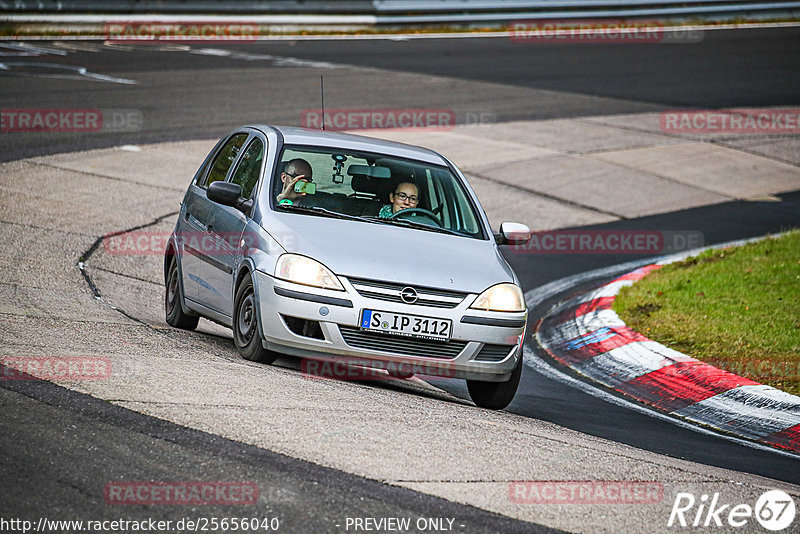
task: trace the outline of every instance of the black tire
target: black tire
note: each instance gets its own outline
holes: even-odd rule
[[[387,373],[394,378],[401,379],[409,379],[415,375],[410,369],[411,366],[403,364],[401,364],[396,367],[391,367],[387,369]]]
[[[177,328],[187,330],[195,330],[198,324],[199,317],[188,315],[183,312],[182,305],[184,297],[178,269],[177,258],[173,256],[170,262],[166,277],[165,288],[165,321],[170,325]]]
[[[415,375],[412,373],[403,373],[395,371],[388,371],[388,374],[394,378],[404,380],[412,378]]]
[[[508,406],[515,396],[520,380],[522,368],[522,355],[520,354],[519,359],[508,381],[502,382],[491,382],[472,380],[467,380],[467,386],[470,396],[475,404],[480,407],[493,410],[499,410]]]
[[[272,363],[279,355],[263,348],[259,332],[257,308],[251,275],[247,273],[241,282],[237,290],[234,303],[233,330],[234,341],[238,352],[246,360],[267,364]]]

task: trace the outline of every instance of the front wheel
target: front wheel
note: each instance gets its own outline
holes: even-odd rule
[[[184,296],[181,285],[177,259],[173,256],[167,272],[165,292],[165,319],[168,324],[174,327],[187,330],[193,330],[197,327],[200,317],[187,315],[183,312],[182,305]]]
[[[388,374],[394,378],[401,379],[408,379],[414,376],[414,374],[411,369],[411,366],[406,364],[400,364],[396,366],[389,366],[386,370]]]
[[[522,355],[520,354],[519,359],[508,381],[502,382],[491,382],[472,380],[467,380],[467,388],[471,398],[476,405],[483,408],[495,410],[499,410],[508,406],[515,396],[520,380],[522,368]]]
[[[242,281],[236,293],[234,309],[233,326],[234,341],[238,352],[245,360],[268,364],[273,362],[279,355],[263,348],[258,330],[257,303],[255,297],[251,275],[247,273]]]

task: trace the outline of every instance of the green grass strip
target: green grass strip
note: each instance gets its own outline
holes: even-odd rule
[[[662,344],[720,368],[800,396],[800,231],[795,230],[779,238],[772,238],[734,248],[707,251],[696,257],[662,267],[630,287],[624,288],[614,302],[614,309],[629,327]]]

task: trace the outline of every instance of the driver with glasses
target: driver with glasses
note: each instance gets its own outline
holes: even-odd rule
[[[382,218],[390,218],[396,213],[403,210],[417,207],[419,200],[419,194],[417,186],[410,182],[400,182],[394,192],[389,194],[390,203],[383,206],[377,215]]]

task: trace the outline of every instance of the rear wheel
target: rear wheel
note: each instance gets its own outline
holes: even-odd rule
[[[515,396],[520,380],[522,368],[522,357],[521,353],[519,359],[508,381],[502,382],[491,382],[472,380],[467,380],[467,386],[470,396],[475,404],[480,407],[495,410],[499,410],[508,406]]]
[[[199,317],[187,315],[183,312],[182,305],[184,297],[178,269],[177,259],[173,256],[169,266],[166,279],[165,298],[165,319],[168,324],[174,327],[187,330],[193,330],[198,326]]]
[[[278,354],[263,348],[259,333],[257,307],[251,275],[247,273],[236,292],[234,309],[233,326],[234,341],[238,352],[246,360],[267,364],[271,363],[277,358]]]

